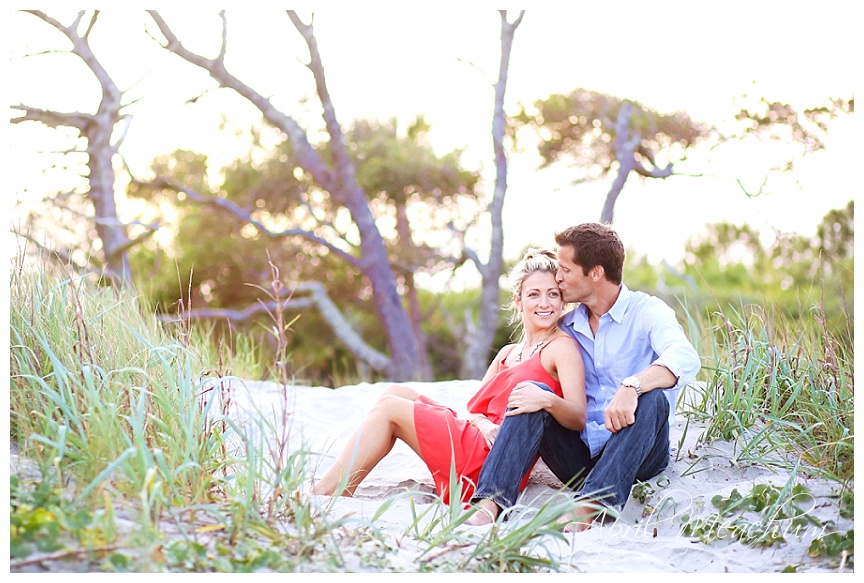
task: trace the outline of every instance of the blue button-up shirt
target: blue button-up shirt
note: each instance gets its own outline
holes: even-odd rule
[[[670,404],[670,424],[674,419],[677,397],[680,389],[694,379],[700,368],[699,357],[687,338],[672,309],[660,299],[641,292],[633,292],[622,284],[618,298],[610,310],[600,317],[596,335],[591,331],[586,305],[580,305],[563,317],[561,328],[576,340],[580,346],[585,368],[587,403],[587,425],[580,435],[594,457],[600,453],[611,435],[604,425],[604,412],[625,377],[642,372],[651,365],[663,365],[679,379],[673,388],[663,389]]]

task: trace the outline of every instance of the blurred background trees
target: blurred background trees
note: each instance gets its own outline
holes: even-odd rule
[[[129,194],[156,206],[172,204],[178,215],[169,228],[171,248],[159,250],[156,241],[136,251],[132,262],[141,268],[141,287],[162,313],[209,308],[241,309],[267,299],[271,276],[269,262],[279,265],[285,282],[322,281],[330,298],[372,346],[386,345],[386,336],[379,323],[360,270],[299,234],[273,238],[250,226],[247,220],[211,204],[202,204],[184,197],[177,203],[175,192],[147,182],[131,185]],[[460,249],[450,238],[447,225],[477,211],[477,173],[463,168],[458,151],[438,157],[424,139],[429,127],[420,117],[401,135],[394,121],[357,120],[346,132],[346,141],[357,169],[357,180],[375,211],[413,328],[422,342],[425,376],[433,377],[429,357],[453,344],[453,337],[442,339],[438,329],[434,343],[428,343],[423,324],[442,301],[419,290],[414,277],[419,270],[436,271],[453,268]],[[294,164],[291,144],[286,140],[270,151],[260,146],[220,171],[225,180],[217,187],[209,186],[206,157],[181,150],[154,160],[151,173],[172,183],[188,185],[200,193],[231,202],[274,230],[290,225],[308,226],[332,244],[348,251],[358,244],[337,204]],[[291,349],[298,349],[293,363],[299,376],[330,381],[339,370],[355,372],[355,360],[315,310],[306,310],[293,326]],[[266,347],[266,313],[254,320],[230,323],[222,317],[215,331],[227,338],[230,327],[251,334]]]
[[[40,13],[35,14],[74,44],[73,54],[85,61],[103,90],[92,114],[77,114],[21,105],[13,122],[37,121],[48,127],[70,126],[80,144],[65,154],[87,168],[80,185],[55,197],[21,224],[21,235],[40,244],[50,239],[55,257],[83,259],[112,280],[133,282],[160,317],[203,326],[228,350],[252,350],[260,363],[271,362],[275,348],[266,309],[276,297],[290,308],[290,371],[298,382],[336,386],[357,380],[478,378],[497,347],[514,339],[499,305],[510,300],[501,277],[514,259],[501,256],[503,234],[500,213],[506,189],[506,155],[532,140],[542,163],[537,172],[564,165],[575,183],[598,181],[609,185],[600,221],[614,222],[614,211],[629,181],[698,176],[709,169],[687,166],[691,152],[717,149],[743,140],[796,146],[794,156],[764,164],[765,173],[795,173],[796,161],[820,151],[835,119],[854,111],[854,100],[837,99],[803,110],[762,98],[730,114],[737,125],[721,129],[693,119],[685,112],[662,113],[636,101],[581,88],[520,104],[510,116],[502,108],[506,70],[504,31],[513,34],[522,16],[510,22],[502,13],[502,53],[494,109],[480,113],[494,120],[495,187],[490,198],[480,168],[467,167],[459,151],[437,154],[427,139],[432,129],[422,115],[407,123],[392,119],[336,120],[311,26],[288,14],[306,44],[323,130],[308,130],[226,69],[227,27],[223,17],[222,44],[215,59],[189,52],[157,13],[151,14],[163,36],[159,44],[185,60],[184,66],[206,70],[220,89],[229,89],[261,112],[250,152],[218,168],[204,154],[183,148],[155,157],[146,176],[133,176],[125,193],[114,192],[115,173],[123,174],[121,92],[89,50],[89,40],[99,32],[98,12],[82,13],[67,26]],[[629,286],[653,293],[695,315],[753,302],[786,313],[805,326],[824,325],[852,340],[848,317],[853,315],[854,203],[824,215],[813,236],[777,232],[772,241],[749,225],[711,223],[687,244],[683,261],[675,265],[652,263],[630,250],[624,276]],[[421,275],[451,273],[473,264],[483,283],[469,289],[422,288]],[[113,202],[124,193],[140,219],[122,223],[115,209],[100,210],[99,201]],[[480,223],[492,227],[483,232],[488,250],[469,248],[466,241]],[[764,193],[742,187],[741,201]],[[286,287],[274,289],[274,265]],[[685,221],[687,209],[675,209]]]

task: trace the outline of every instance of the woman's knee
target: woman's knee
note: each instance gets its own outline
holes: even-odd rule
[[[413,399],[404,397],[397,394],[388,394],[386,393],[381,395],[376,403],[367,415],[367,419],[374,418],[381,422],[388,422],[395,425],[403,425],[409,421],[413,422],[413,411],[415,403]]]
[[[419,394],[417,391],[408,385],[400,384],[391,384],[384,390],[378,400],[388,397],[394,396],[415,401]]]
[[[385,391],[385,392],[381,394],[370,412],[378,412],[378,413],[392,410],[399,406],[400,403],[405,401],[405,398],[397,394]]]

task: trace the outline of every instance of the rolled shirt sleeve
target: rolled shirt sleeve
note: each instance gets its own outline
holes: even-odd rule
[[[687,338],[682,327],[678,322],[674,310],[659,299],[648,295],[646,302],[650,302],[643,311],[645,322],[644,332],[649,335],[652,349],[659,356],[650,364],[664,366],[674,374],[678,380],[674,386],[666,390],[674,391],[676,395],[685,386],[693,381],[701,368],[699,356]]]

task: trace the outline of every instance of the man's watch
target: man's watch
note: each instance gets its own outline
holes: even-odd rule
[[[641,382],[639,378],[635,376],[629,376],[621,381],[621,385],[634,388],[638,398],[642,393],[642,386]]]

